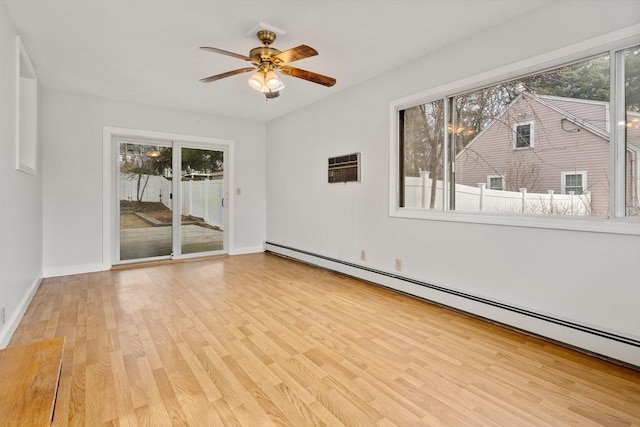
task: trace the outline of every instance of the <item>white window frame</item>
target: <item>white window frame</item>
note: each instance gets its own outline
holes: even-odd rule
[[[513,150],[523,150],[530,149],[534,147],[534,121],[524,121],[513,124],[512,128],[513,136]],[[518,137],[517,128],[520,126],[524,126],[529,124],[530,128],[530,137],[528,146],[520,147],[517,146],[517,141]]]
[[[505,188],[505,179],[504,175],[487,175],[486,188],[489,189],[497,190],[499,189],[492,188],[491,185],[491,179],[500,178],[501,180],[501,188],[498,190],[504,190]]]
[[[570,175],[582,175],[582,195],[587,191],[587,171],[562,171],[561,174],[561,194],[567,194],[566,189],[566,177]]]
[[[637,45],[640,41],[640,23],[616,31],[511,64],[422,91],[391,101],[389,105],[389,217],[443,221],[566,230],[572,230],[631,235],[640,235],[640,220],[636,218],[624,218],[624,209],[610,209],[612,218],[547,216],[532,216],[519,214],[481,213],[454,211],[448,211],[446,200],[443,201],[444,210],[405,208],[399,207],[399,161],[400,157],[399,134],[399,111],[420,104],[475,90],[480,88],[577,61],[607,52],[613,57],[617,51]],[[624,205],[624,187],[620,187],[620,182],[624,183],[624,169],[620,173],[620,165],[624,166],[619,155],[611,158],[612,168],[619,174],[611,182],[610,197],[614,206]],[[616,116],[612,115],[612,127],[610,144],[611,150],[624,150],[617,142],[624,133],[624,120],[615,120],[624,117],[624,108]],[[445,178],[443,184],[448,189],[448,163],[445,161],[443,173]],[[611,106],[618,105],[618,110],[621,102],[613,94],[615,86],[612,85]],[[616,71],[612,69],[611,74],[613,79]]]

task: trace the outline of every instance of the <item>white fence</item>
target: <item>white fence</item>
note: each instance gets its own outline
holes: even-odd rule
[[[223,180],[181,181],[182,191],[182,214],[196,216],[204,219],[207,224],[214,225],[218,227],[222,227],[222,211],[223,187]]]
[[[172,189],[172,182],[160,176],[148,175],[142,175],[140,185],[142,188],[145,184],[146,178],[149,178],[144,191],[142,199],[143,202],[162,202],[169,208],[170,196]],[[138,174],[120,174],[119,190],[120,200],[137,201],[137,194]]]
[[[203,218],[206,223],[213,226],[222,227],[222,201],[224,189],[223,180],[181,181],[182,198],[182,205],[181,214]],[[171,209],[172,182],[164,177],[151,175],[147,183],[142,198],[142,202],[161,202],[167,207]],[[120,200],[137,201],[137,175],[120,174]],[[146,176],[142,176],[141,186],[145,184]]]
[[[485,183],[480,183],[477,187],[455,184],[455,205],[457,211],[467,211],[558,215],[590,215],[591,199],[590,191],[579,195],[573,194],[555,194],[554,190],[550,190],[546,193],[528,193],[526,189],[517,192],[487,189]],[[421,171],[421,177],[405,177],[405,207],[416,208],[430,208],[432,181]],[[442,209],[443,197],[443,182],[437,180],[434,209]]]

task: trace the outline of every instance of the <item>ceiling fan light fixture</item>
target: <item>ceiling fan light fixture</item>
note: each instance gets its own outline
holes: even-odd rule
[[[264,69],[258,69],[248,81],[252,88],[263,93],[267,99],[272,99],[279,96],[279,91],[285,87],[274,71],[270,69],[267,71]]]
[[[277,86],[273,87],[270,87],[267,85],[264,91],[275,92],[279,91],[285,88],[285,86],[279,79],[278,82]]]
[[[248,81],[251,86],[255,89],[259,91],[264,91],[265,87],[265,74],[262,70],[258,70]]]
[[[283,85],[281,81],[273,70],[270,70],[266,73],[265,78],[265,83],[266,87],[270,90],[279,90]]]

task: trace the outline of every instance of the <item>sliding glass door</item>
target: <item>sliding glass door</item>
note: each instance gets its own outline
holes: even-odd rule
[[[180,250],[181,254],[194,254],[219,251],[224,250],[224,191],[225,187],[224,172],[224,151],[182,147],[180,152],[181,178],[180,186],[181,202]]]
[[[170,170],[172,159],[172,146],[154,142],[154,145],[128,141],[119,141],[118,201],[119,213],[119,259],[123,261],[172,256],[173,248],[172,184]]]
[[[177,258],[183,258],[226,253],[226,209],[224,203],[227,190],[224,167],[226,147],[196,146],[170,141],[136,141],[122,137],[116,141],[118,148],[117,199],[115,216],[117,227],[115,263],[119,264]]]

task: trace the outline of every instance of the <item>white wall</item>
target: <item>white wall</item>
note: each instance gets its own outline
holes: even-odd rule
[[[234,247],[229,251],[238,252],[261,251],[265,235],[265,127],[263,123],[238,120],[109,100],[45,89],[43,95],[43,131],[46,142],[43,149],[44,193],[44,223],[43,260],[45,276],[100,270],[102,262],[102,216],[103,126],[107,126],[233,140],[235,153],[234,185],[241,188],[241,195],[235,197],[234,230]]]
[[[491,318],[640,366],[640,349],[568,328],[555,331],[553,323],[498,310],[483,303],[473,302],[345,265],[344,261],[393,274],[395,258],[402,259],[403,276],[580,325],[620,335],[636,341],[640,340],[640,236],[395,218],[388,216],[389,132],[389,103],[396,99],[548,52],[637,23],[640,19],[640,3],[627,1],[568,1],[551,3],[523,17],[453,45],[267,124],[267,241],[322,256],[315,256],[268,245],[268,249],[361,277]],[[362,152],[362,183],[327,184],[327,157]],[[360,261],[360,250],[366,250],[367,261]]]
[[[6,322],[0,326],[0,349],[6,346],[40,280],[42,273],[42,174],[39,169],[40,163],[38,155],[36,167],[37,172],[35,176],[16,170],[15,161],[16,115],[15,111],[16,87],[16,68],[15,43],[16,29],[4,4],[0,2],[0,308],[4,306]],[[40,150],[40,140],[38,135],[38,150]]]

